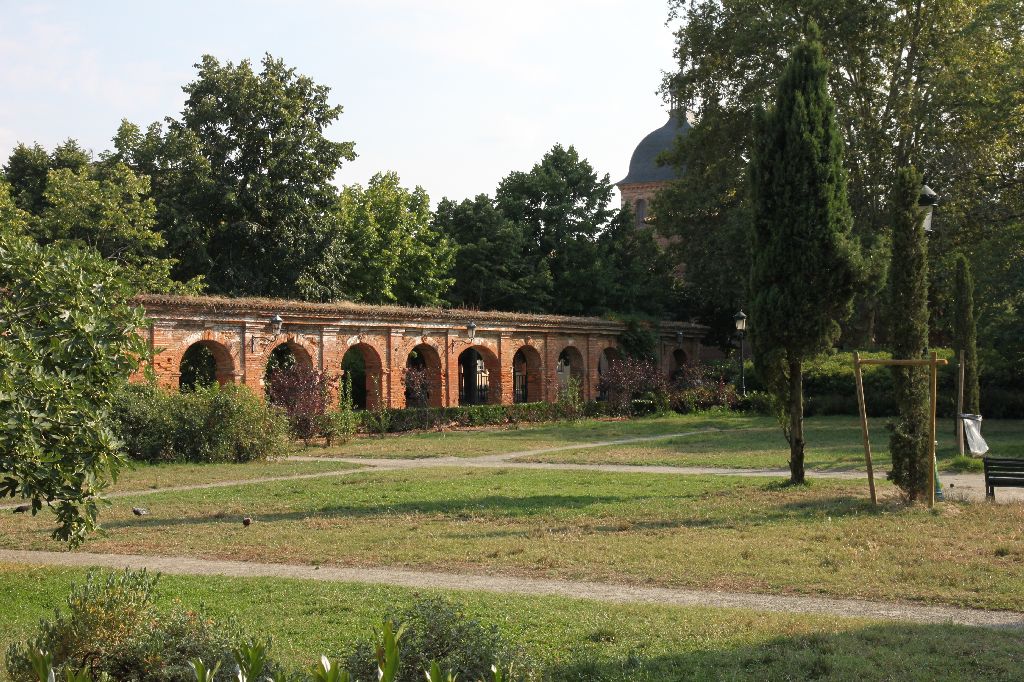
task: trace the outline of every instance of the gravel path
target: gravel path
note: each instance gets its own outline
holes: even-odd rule
[[[72,567],[143,568],[168,574],[197,575],[216,575],[241,578],[268,577],[392,585],[420,589],[466,590],[535,596],[557,596],[606,602],[732,608],[785,613],[814,614],[930,624],[942,623],[999,628],[1024,629],[1024,613],[923,605],[803,596],[789,596],[647,587],[629,585],[425,571],[396,568],[359,568],[257,563],[154,556],[6,550],[0,550],[0,562],[28,565]]]

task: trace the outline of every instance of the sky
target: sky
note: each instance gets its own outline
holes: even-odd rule
[[[529,170],[555,144],[572,145],[613,183],[625,176],[631,152],[644,135],[664,124],[668,113],[657,91],[663,72],[672,69],[672,28],[666,25],[666,0],[300,0],[175,0],[168,2],[105,0],[0,1],[0,159],[5,160],[17,142],[38,142],[49,149],[70,136],[97,153],[107,149],[120,121],[126,118],[141,125],[179,114],[185,98],[180,88],[195,77],[194,65],[204,53],[224,61],[259,60],[268,52],[331,90],[331,103],[343,105],[345,111],[327,133],[331,139],[354,141],[358,159],[344,164],[335,180],[339,184],[365,183],[377,171],[396,170],[405,186],[423,185],[435,203],[443,197],[461,199],[493,191],[500,179],[515,170]]]

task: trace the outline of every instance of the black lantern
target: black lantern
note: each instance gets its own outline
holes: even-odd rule
[[[477,327],[476,322],[470,321],[467,325],[467,329],[469,336],[469,340],[474,340]]]
[[[259,336],[255,334],[251,335],[249,348],[251,352],[255,352],[258,340],[269,345],[275,338],[281,334],[284,320],[281,314],[272,315],[270,321],[272,336],[267,337]]]
[[[739,339],[740,345],[739,361],[740,367],[740,376],[741,384],[740,391],[742,396],[746,398],[745,381],[745,369],[744,346],[744,340],[747,328],[747,315],[740,310],[733,318]]]
[[[921,190],[918,201],[918,205],[923,212],[923,227],[926,232],[930,232],[932,229],[931,225],[934,208],[937,204],[939,200],[938,194],[928,186],[924,185]]]

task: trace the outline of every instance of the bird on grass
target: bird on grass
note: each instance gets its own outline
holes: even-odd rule
[[[13,509],[13,513],[24,513],[28,512],[31,508],[31,504],[24,504],[18,506]]]
[[[242,520],[243,526],[248,527],[252,523],[252,519],[249,517],[244,517]]]
[[[132,513],[137,516],[143,516],[149,514],[149,512],[147,509],[139,507],[132,507]]]

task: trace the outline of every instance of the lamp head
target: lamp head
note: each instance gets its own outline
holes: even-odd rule
[[[467,329],[469,336],[471,340],[475,339],[475,335],[477,328],[476,322],[470,321],[467,325]]]
[[[283,317],[279,314],[275,314],[270,320],[272,327],[273,332],[275,336],[280,334],[283,326]]]
[[[740,311],[733,317],[735,325],[737,331],[742,333],[746,331],[747,325],[747,315],[741,311]]]

